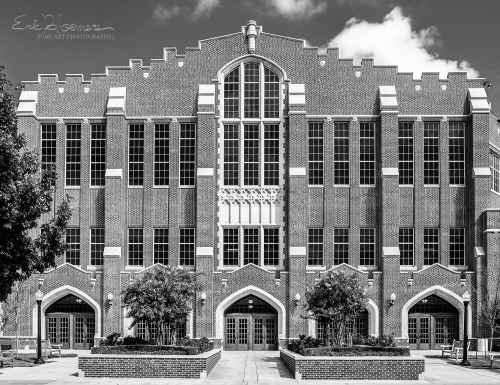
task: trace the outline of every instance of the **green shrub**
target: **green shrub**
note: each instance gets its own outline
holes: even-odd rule
[[[202,353],[196,347],[190,347],[166,345],[118,345],[114,346],[106,346],[94,347],[90,350],[92,354],[106,354],[129,355],[139,354],[142,355],[194,355]]]
[[[124,338],[122,342],[122,345],[150,345],[150,343],[139,337],[129,336],[128,336]]]
[[[288,349],[291,351],[301,354],[303,354],[304,350],[308,348],[316,348],[323,345],[323,341],[319,339],[309,336],[303,335],[299,335],[299,339],[295,340],[292,340],[288,345]]]
[[[301,354],[305,356],[380,356],[410,356],[410,352],[409,348],[390,347],[372,346],[363,346],[341,347],[331,347],[321,346],[323,347],[311,348],[305,348]]]
[[[105,340],[101,341],[101,346],[113,346],[120,345],[121,343],[120,339],[119,339],[121,335],[120,333],[113,333],[109,335],[108,335]]]
[[[383,347],[396,347],[394,340],[394,334],[390,335],[382,335],[378,337],[369,336],[355,335],[353,337],[353,345],[363,345]]]
[[[177,341],[176,346],[193,347],[197,349],[201,352],[205,352],[213,349],[213,342],[211,341],[206,337],[202,337],[198,339],[193,339],[187,336]]]

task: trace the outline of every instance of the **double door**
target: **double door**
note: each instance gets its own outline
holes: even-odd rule
[[[225,350],[276,350],[277,330],[276,326],[277,322],[277,317],[264,315],[226,315]]]
[[[410,349],[418,349],[423,350],[436,349],[440,349],[442,344],[451,344],[454,339],[458,339],[458,317],[455,315],[415,315],[409,317],[408,332]]]
[[[95,318],[93,314],[48,314],[46,321],[47,328],[46,333],[47,338],[54,344],[59,344],[66,349],[89,349],[94,345],[95,325]]]

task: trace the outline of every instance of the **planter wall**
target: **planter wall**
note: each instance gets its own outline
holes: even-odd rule
[[[206,378],[221,357],[221,350],[215,349],[198,355],[178,355],[174,356],[160,355],[123,355],[101,354],[89,354],[78,356],[78,369],[82,372],[85,377],[111,377],[136,378]]]
[[[280,352],[281,359],[297,380],[315,379],[322,380],[418,380],[419,374],[423,373],[425,369],[424,359],[415,357],[330,357],[304,356],[283,349]]]

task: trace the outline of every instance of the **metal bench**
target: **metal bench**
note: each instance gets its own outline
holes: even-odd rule
[[[450,358],[454,358],[458,362],[459,355],[464,353],[463,352],[464,347],[463,345],[463,341],[461,341],[453,340],[453,341],[452,345],[441,345],[442,351],[442,357],[443,359],[445,354],[449,354]],[[467,347],[467,351],[469,350],[470,346],[470,341],[468,341]]]
[[[493,366],[493,361],[500,362],[500,352],[491,352],[487,355],[489,355],[490,363],[490,367],[492,370]]]
[[[62,345],[58,344],[52,344],[50,340],[50,339],[46,340],[42,340],[42,348],[43,349],[45,358],[52,357],[53,353],[53,352],[57,354],[60,359],[61,355],[61,351]]]
[[[12,367],[13,367],[14,358],[13,354],[9,352],[10,353],[2,352],[0,349],[0,366],[3,367],[9,365]]]

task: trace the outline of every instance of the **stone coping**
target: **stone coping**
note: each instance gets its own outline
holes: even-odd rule
[[[223,350],[218,348],[196,355],[178,355],[156,354],[93,354],[91,353],[79,354],[79,357],[84,358],[137,358],[154,358],[187,359],[192,359],[207,358]]]
[[[281,349],[282,353],[292,356],[296,360],[349,360],[411,360],[424,360],[424,357],[414,356],[305,356],[298,353],[295,353],[287,349]]]

